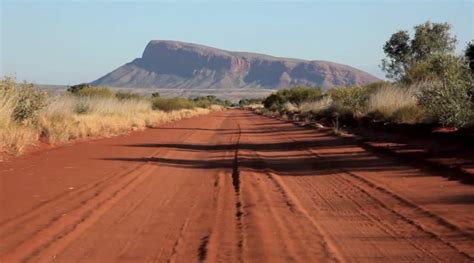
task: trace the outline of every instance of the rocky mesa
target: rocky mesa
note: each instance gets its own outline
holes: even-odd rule
[[[137,58],[94,81],[90,84],[118,87],[195,89],[258,88],[277,89],[301,85],[310,86],[320,86],[324,88],[345,85],[362,85],[377,81],[377,78],[365,72],[346,65],[325,61],[313,61],[297,59],[275,57],[267,55],[254,53],[228,51],[196,44],[175,41],[157,40],[152,40],[147,45],[141,58]]]

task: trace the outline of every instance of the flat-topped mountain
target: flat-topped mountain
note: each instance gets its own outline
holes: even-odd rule
[[[118,87],[165,88],[187,89],[201,88],[214,88],[218,89],[233,88],[269,88],[273,89],[290,87],[299,85],[328,87],[344,85],[360,85],[378,81],[377,78],[365,72],[349,66],[326,61],[312,61],[288,58],[280,58],[262,54],[242,52],[233,52],[196,44],[174,41],[152,40],[147,45],[141,58],[137,58],[102,77],[92,82],[93,85],[104,85]]]

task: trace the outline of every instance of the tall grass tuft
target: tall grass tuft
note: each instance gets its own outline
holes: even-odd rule
[[[377,90],[375,93],[371,94],[368,101],[367,110],[368,115],[378,119],[389,120],[400,123],[416,123],[420,121],[423,115],[422,109],[418,105],[418,101],[417,97],[418,89],[414,87],[387,86]]]

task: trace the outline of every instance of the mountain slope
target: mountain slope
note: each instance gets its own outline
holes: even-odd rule
[[[229,88],[281,88],[299,85],[328,87],[343,85],[354,85],[365,84],[378,81],[377,78],[367,73],[349,66],[326,61],[310,61],[298,59],[273,57],[268,55],[243,52],[233,52],[195,44],[173,41],[152,40],[147,45],[141,58],[137,58],[102,77],[92,82],[93,85],[103,85],[119,87],[166,88],[188,89],[197,88],[214,88],[218,89]]]

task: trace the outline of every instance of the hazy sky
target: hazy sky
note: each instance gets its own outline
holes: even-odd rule
[[[434,22],[448,22],[453,25],[452,33],[458,37],[458,53],[463,49],[468,41],[474,38],[474,1],[267,1],[109,1],[11,1],[1,0],[1,74],[15,75],[17,79],[50,84],[73,84],[91,81],[140,56],[150,39],[165,39],[192,42],[235,51],[250,51],[285,57],[293,57],[314,60],[327,60],[352,65],[382,78],[383,74],[378,67],[383,56],[382,46],[391,34],[401,29],[412,29],[414,25],[430,20]]]

